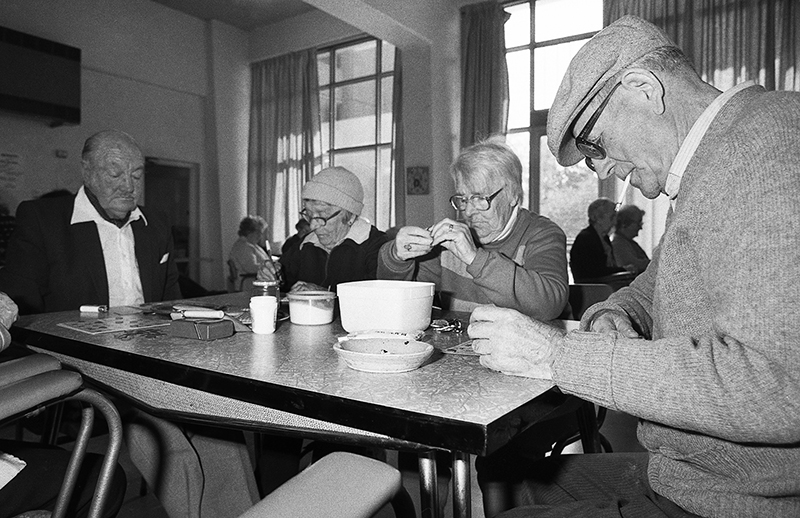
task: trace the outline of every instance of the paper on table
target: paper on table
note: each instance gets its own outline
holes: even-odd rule
[[[12,455],[6,453],[0,452],[0,489],[4,487],[9,482],[24,468],[26,467],[26,462]]]

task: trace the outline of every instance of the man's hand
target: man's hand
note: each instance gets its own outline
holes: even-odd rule
[[[593,315],[592,319],[587,326],[580,326],[593,332],[608,333],[615,332],[627,338],[640,338],[640,336],[634,329],[628,315],[621,311],[609,309],[604,309]]]
[[[552,379],[552,367],[556,351],[563,339],[564,334],[562,330],[534,320],[514,310],[487,305],[477,307],[472,313],[468,330],[469,335],[473,340],[473,349],[481,355],[480,361],[483,366],[506,374],[545,379]]]

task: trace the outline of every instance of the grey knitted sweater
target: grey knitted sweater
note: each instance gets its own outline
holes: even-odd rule
[[[675,207],[651,266],[630,285],[584,315],[584,326],[599,309],[613,307],[627,312],[646,339],[631,340],[583,332],[570,333],[553,366],[555,381],[562,390],[639,417],[638,438],[650,453],[648,476],[653,489],[691,512],[707,517],[800,517],[800,93],[768,92],[753,86],[736,94],[722,109],[703,138],[684,175]]]

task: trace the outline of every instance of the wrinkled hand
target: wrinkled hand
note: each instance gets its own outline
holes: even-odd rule
[[[640,336],[634,329],[628,315],[621,311],[609,309],[604,309],[594,314],[590,322],[585,326],[581,326],[582,329],[601,333],[610,333],[614,332],[628,338],[640,338]]]
[[[562,330],[534,320],[515,310],[488,305],[477,307],[471,315],[468,333],[473,340],[473,348],[480,356],[480,363],[487,368],[499,371],[505,374],[552,380],[552,367],[556,352],[565,334]]]
[[[18,308],[11,298],[4,293],[0,292],[0,351],[6,348],[11,342],[11,337],[8,330],[16,319],[18,314]]]
[[[0,324],[8,329],[16,321],[18,314],[18,308],[16,304],[9,296],[4,293],[0,292]]]
[[[262,264],[259,269],[257,273],[256,280],[261,281],[280,281],[280,263],[276,263],[270,259]]]
[[[330,291],[326,289],[326,288],[313,283],[302,281],[297,281],[291,288],[290,293],[294,293],[306,291]]]
[[[477,248],[474,242],[470,229],[465,223],[446,218],[431,227],[431,235],[433,239],[432,247],[440,244],[449,250],[464,263],[468,265],[472,263],[476,256]]]
[[[399,259],[406,260],[427,254],[432,248],[433,239],[429,230],[414,226],[405,226],[400,229],[395,239],[395,254]]]

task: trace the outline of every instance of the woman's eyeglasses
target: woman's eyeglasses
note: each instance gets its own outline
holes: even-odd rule
[[[328,221],[340,214],[342,211],[341,209],[335,212],[327,217],[317,216],[313,216],[304,208],[299,214],[307,221],[311,224],[315,224],[316,223],[318,227],[322,227],[326,225]]]
[[[597,143],[588,140],[589,135],[602,112],[608,103],[613,93],[621,83],[617,82],[612,88],[607,96],[600,105],[587,122],[580,134],[575,139],[577,149],[586,157],[585,161],[587,166],[593,171],[596,171],[592,160],[600,160],[605,159],[607,155],[605,149]]]
[[[462,211],[466,210],[468,204],[471,204],[476,210],[483,211],[489,210],[492,200],[504,189],[502,188],[488,196],[478,195],[465,196],[459,195],[455,195],[451,196],[450,201],[451,205],[457,210]]]

